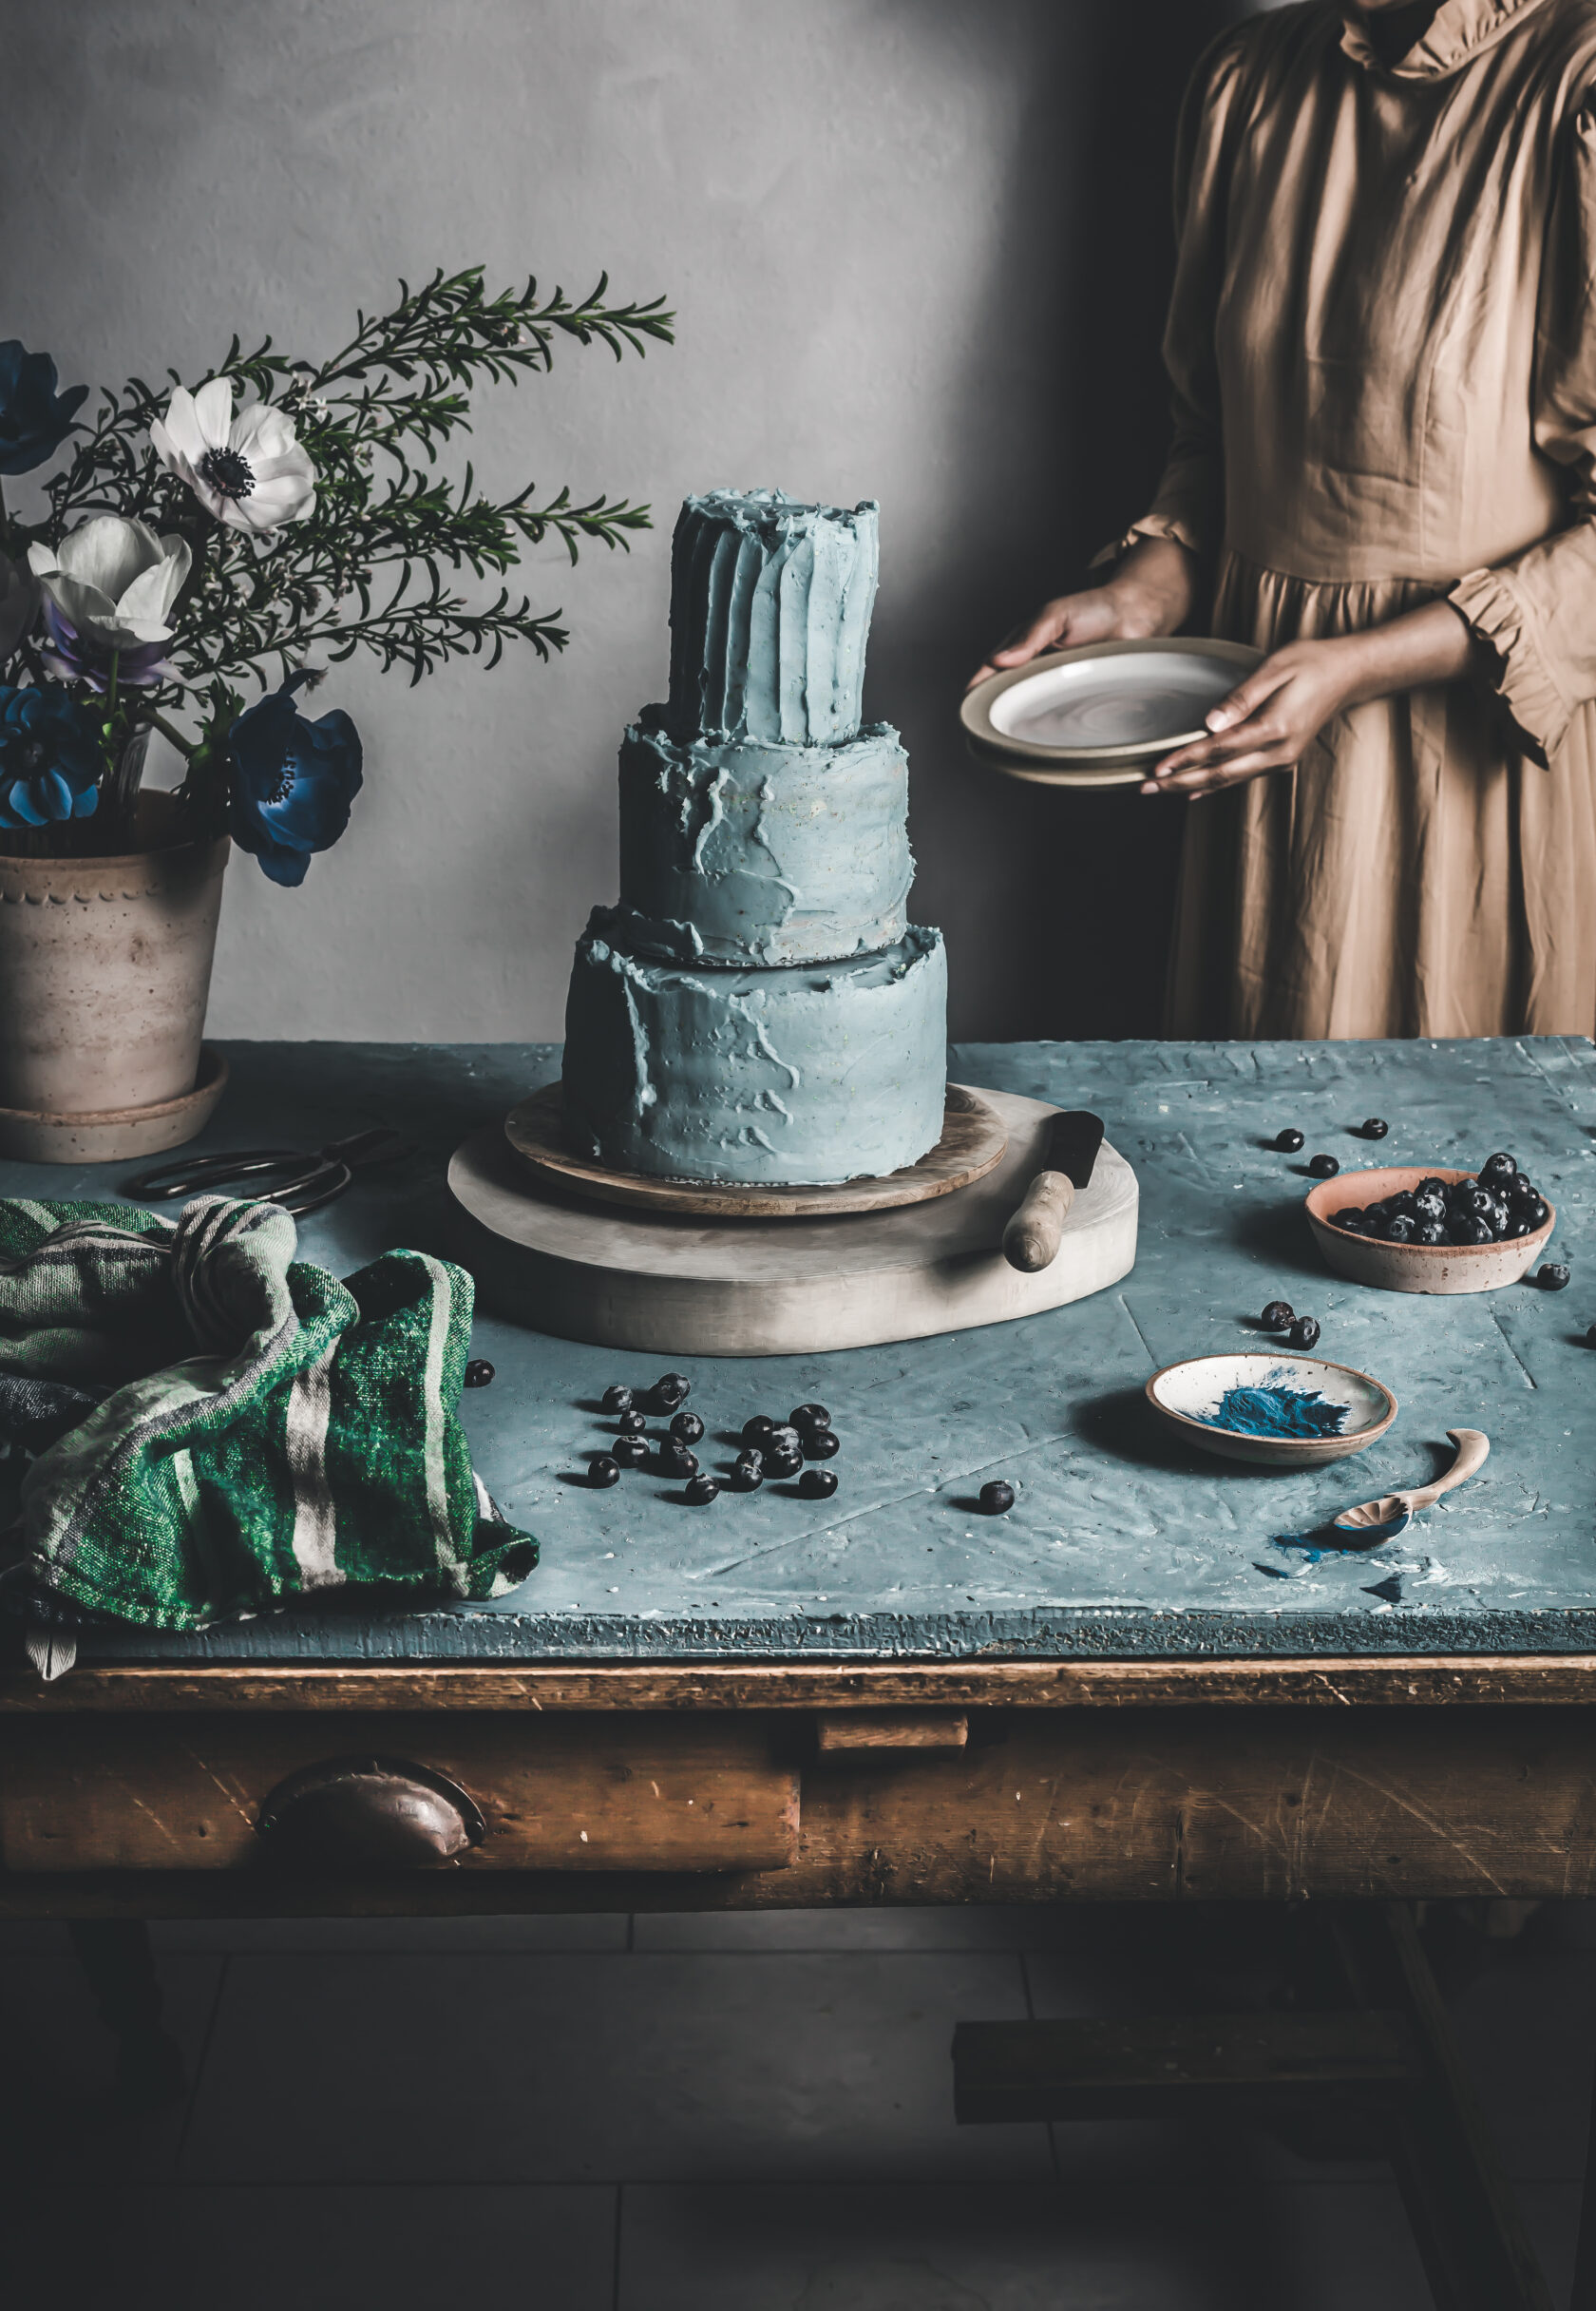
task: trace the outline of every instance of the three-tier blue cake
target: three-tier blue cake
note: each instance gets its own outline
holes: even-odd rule
[[[822,1184],[889,1173],[919,1160],[940,1137],[944,1108],[946,963],[940,932],[908,924],[907,764],[895,730],[861,720],[864,656],[878,569],[878,508],[804,506],[776,491],[717,492],[686,501],[674,534],[670,697],[627,731],[620,754],[620,905],[596,908],[577,952],[567,1008],[563,1086],[567,1124],[577,1145],[606,1166],[660,1176],[775,1185]]]

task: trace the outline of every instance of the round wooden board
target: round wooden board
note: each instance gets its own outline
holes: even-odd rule
[[[981,1179],[1001,1161],[1009,1141],[1005,1123],[993,1107],[967,1087],[948,1084],[942,1134],[936,1146],[915,1164],[891,1175],[824,1186],[781,1188],[661,1178],[606,1169],[571,1154],[564,1139],[562,1088],[557,1082],[531,1095],[507,1115],[504,1129],[511,1147],[542,1177],[596,1200],[652,1211],[723,1219],[804,1218],[891,1209],[943,1196]]]

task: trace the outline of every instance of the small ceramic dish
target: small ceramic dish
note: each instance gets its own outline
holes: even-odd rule
[[[1476,1176],[1469,1170],[1434,1166],[1369,1169],[1344,1173],[1318,1184],[1306,1196],[1305,1207],[1312,1232],[1329,1267],[1351,1280],[1381,1289],[1407,1292],[1462,1294],[1496,1289],[1521,1280],[1544,1251],[1556,1225],[1557,1213],[1549,1205],[1548,1221],[1527,1236],[1475,1246],[1395,1244],[1350,1233],[1330,1224],[1337,1211],[1384,1200],[1433,1176],[1449,1183]]]
[[[1111,641],[1059,651],[990,678],[964,697],[960,714],[970,748],[978,759],[1013,776],[1052,785],[1101,786],[1137,783],[1163,754],[1204,735],[1206,714],[1261,661],[1262,654],[1250,646],[1208,639],[1185,637],[1134,641]]]
[[[1397,1401],[1382,1384],[1358,1369],[1280,1349],[1203,1356],[1164,1367],[1145,1384],[1148,1400],[1164,1423],[1191,1444],[1215,1455],[1284,1469],[1317,1466],[1360,1452],[1385,1433],[1397,1414]],[[1289,1404],[1293,1399],[1342,1417],[1340,1426],[1326,1433],[1297,1436],[1258,1433],[1248,1427],[1225,1424],[1221,1415],[1243,1413],[1235,1399],[1240,1391],[1267,1392]]]

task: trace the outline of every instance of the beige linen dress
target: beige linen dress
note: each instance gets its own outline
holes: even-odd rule
[[[1361,705],[1338,716],[1297,766],[1189,806],[1167,1009],[1170,1034],[1254,1037],[1456,1036],[1596,1030],[1596,0],[1444,0],[1423,39],[1389,69],[1340,8],[1315,0],[1254,19],[1209,50],[1188,100],[1177,166],[1178,268],[1164,351],[1175,392],[1176,437],[1154,508],[1130,533],[1176,536],[1213,570],[1213,633],[1268,647],[1358,630],[1437,598],[1454,603],[1476,636],[1477,678]]]

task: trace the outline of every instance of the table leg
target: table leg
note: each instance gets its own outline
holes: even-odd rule
[[[162,1996],[156,1973],[148,1925],[141,1919],[91,1919],[71,1921],[69,1927],[74,1952],[96,1999],[101,2019],[117,2040],[117,2081],[123,2099],[137,2108],[153,2108],[180,2100],[186,2090],[185,2065],[180,2048],[162,2027]]]

